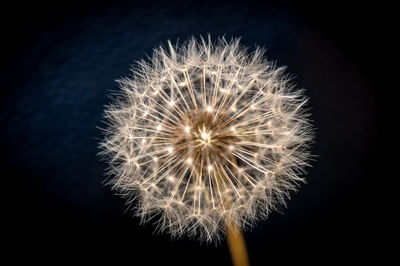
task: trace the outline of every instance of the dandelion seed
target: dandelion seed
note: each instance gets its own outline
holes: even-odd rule
[[[174,176],[169,176],[168,179],[169,182],[173,183],[175,180]]]

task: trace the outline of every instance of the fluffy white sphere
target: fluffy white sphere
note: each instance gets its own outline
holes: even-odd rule
[[[134,69],[132,77],[119,80],[122,91],[104,113],[109,127],[105,130],[105,140],[101,143],[102,153],[110,164],[108,181],[116,191],[135,204],[135,210],[144,222],[156,218],[160,230],[167,230],[174,236],[186,235],[197,236],[202,240],[211,241],[219,239],[226,225],[234,223],[242,228],[252,224],[255,220],[266,217],[270,212],[283,204],[302,179],[301,175],[310,157],[308,147],[312,139],[312,130],[304,107],[306,100],[301,90],[295,90],[284,69],[265,59],[263,49],[257,48],[252,54],[235,39],[228,42],[222,37],[215,41],[194,38],[182,45],[174,47],[169,41],[167,49],[161,47],[155,50],[150,61],[140,61]]]

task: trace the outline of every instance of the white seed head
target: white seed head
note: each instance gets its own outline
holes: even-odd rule
[[[109,182],[117,192],[136,204],[136,213],[145,222],[156,217],[160,230],[168,230],[173,236],[190,235],[208,241],[219,240],[227,224],[235,223],[242,229],[253,224],[257,219],[264,218],[272,211],[285,204],[291,190],[295,190],[299,182],[303,181],[301,175],[310,158],[309,145],[314,135],[304,106],[307,100],[300,90],[295,90],[284,71],[285,67],[276,67],[274,63],[266,60],[262,49],[258,48],[250,54],[235,38],[229,42],[222,38],[215,41],[194,38],[182,45],[175,47],[168,41],[168,49],[161,47],[155,50],[149,62],[139,61],[132,78],[120,79],[122,92],[105,111],[108,127],[105,131],[105,138],[101,144],[101,153],[110,163]]]

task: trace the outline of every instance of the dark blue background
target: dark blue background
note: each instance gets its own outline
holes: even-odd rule
[[[369,21],[369,7],[351,7],[339,2],[326,2],[318,5],[269,2],[265,3],[239,1],[225,2],[216,1],[182,2],[117,2],[87,1],[82,3],[59,2],[51,4],[39,3],[26,4],[18,2],[3,11],[7,16],[2,18],[3,46],[2,52],[0,121],[1,125],[1,172],[4,183],[2,187],[10,237],[7,245],[17,252],[15,257],[44,258],[57,262],[66,259],[77,259],[82,255],[90,259],[127,259],[131,265],[157,265],[161,263],[175,265],[230,265],[229,253],[224,242],[218,247],[202,245],[193,240],[182,239],[171,241],[168,235],[154,234],[152,224],[140,226],[122,200],[102,185],[105,164],[99,161],[97,155],[103,106],[111,101],[106,96],[118,88],[115,79],[128,75],[130,66],[134,61],[151,54],[153,48],[170,39],[174,41],[210,33],[213,38],[223,34],[228,38],[242,36],[242,43],[253,48],[257,45],[266,46],[268,58],[288,67],[288,71],[296,77],[294,81],[311,97],[312,118],[316,127],[316,142],[312,152],[318,156],[307,176],[308,183],[293,195],[288,207],[245,233],[252,265],[269,265],[275,262],[340,260],[350,257],[358,259],[358,248],[368,248],[371,234],[369,224],[373,215],[369,210],[374,209],[374,192],[369,187],[376,170],[378,123],[377,83],[375,59],[370,55],[375,43],[368,36],[376,30]]]

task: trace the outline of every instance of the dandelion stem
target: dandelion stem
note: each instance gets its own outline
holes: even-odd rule
[[[240,229],[235,223],[232,223],[226,226],[227,237],[227,240],[231,256],[232,262],[234,266],[249,266],[249,262],[248,257],[245,241],[243,235],[243,234]]]

